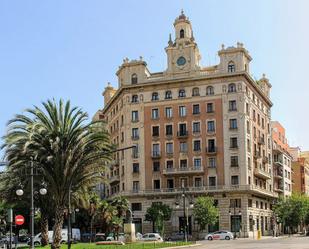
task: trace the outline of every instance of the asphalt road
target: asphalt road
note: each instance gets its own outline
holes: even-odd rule
[[[244,239],[239,239],[227,241],[221,240],[223,241],[203,241],[197,242],[202,245],[192,248],[201,249],[309,249],[309,237],[280,237],[278,238],[265,238],[260,240]]]

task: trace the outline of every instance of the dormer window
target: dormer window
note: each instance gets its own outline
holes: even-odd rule
[[[172,99],[172,92],[169,90],[165,92],[165,99]]]
[[[184,30],[182,28],[180,31],[180,38],[184,38]]]
[[[200,95],[199,90],[199,88],[195,87],[197,88],[193,88],[192,91],[192,96],[199,96]]]
[[[179,97],[186,97],[186,94],[184,89],[180,89],[179,92]]]
[[[138,83],[138,79],[137,74],[133,73],[135,74],[132,74],[131,79],[131,83],[133,84],[137,84]]]
[[[228,92],[236,92],[236,85],[233,83],[232,83],[228,85]]]
[[[134,103],[138,103],[138,95],[132,95],[132,101],[130,102]]]
[[[152,95],[152,101],[156,101],[159,100],[159,96],[157,92],[153,92]]]
[[[206,89],[206,95],[214,95],[214,88],[212,86],[208,86]]]
[[[235,72],[235,65],[233,61],[230,61],[228,64],[228,72],[230,73]]]

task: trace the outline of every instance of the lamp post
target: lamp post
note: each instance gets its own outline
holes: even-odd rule
[[[184,233],[184,241],[187,242],[188,240],[188,227],[189,223],[188,216],[188,208],[186,204],[186,200],[187,194],[186,195],[184,184],[182,184],[182,195],[181,195],[183,203],[183,215]],[[189,207],[192,208],[194,207],[194,205],[192,201],[189,202]],[[180,207],[179,202],[177,202],[175,203],[177,210]]]
[[[232,221],[234,217],[234,221],[235,223],[236,208],[236,202],[234,202],[234,204],[232,208],[233,208],[232,211],[233,209],[233,214],[231,210],[230,208],[229,213],[229,214],[231,217],[231,224],[232,226]],[[234,222],[234,239],[236,239],[236,227]],[[240,217],[242,213],[241,214],[241,210],[240,211],[239,209],[238,214]],[[233,215],[233,218],[232,216]]]
[[[33,249],[34,247],[34,171],[33,160],[31,157],[30,170],[30,198],[31,196],[30,205],[31,205],[30,210],[30,231],[31,235],[30,242],[30,248]],[[41,195],[45,195],[47,194],[47,190],[45,184],[43,183],[41,188],[40,188],[39,192]],[[25,192],[21,188],[16,190],[16,195],[18,196],[22,196],[24,193]]]

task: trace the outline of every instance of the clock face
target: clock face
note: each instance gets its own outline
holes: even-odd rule
[[[186,61],[186,59],[182,56],[177,59],[177,64],[178,66],[182,66],[185,65]]]

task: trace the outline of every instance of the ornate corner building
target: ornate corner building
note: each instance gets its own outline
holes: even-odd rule
[[[204,67],[200,65],[201,56],[193,34],[191,23],[183,13],[174,21],[175,39],[170,36],[166,49],[167,59],[167,69],[162,72],[151,73],[142,58],[135,60],[125,59],[117,71],[118,81],[118,90],[108,85],[103,93],[105,107],[97,112],[96,117],[107,121],[112,140],[120,148],[136,145],[136,149],[123,151],[115,154],[115,159],[107,175],[109,182],[104,189],[106,196],[123,195],[130,200],[137,231],[148,232],[152,230],[152,225],[145,220],[145,211],[154,202],[164,202],[174,209],[166,233],[182,231],[186,220],[188,224],[188,232],[193,234],[198,232],[198,227],[192,215],[192,208],[187,205],[186,217],[182,209],[175,208],[175,202],[179,201],[182,208],[181,194],[184,188],[189,202],[199,196],[207,195],[213,197],[219,209],[219,222],[214,226],[210,226],[207,230],[225,229],[238,232],[243,237],[253,236],[253,232],[259,230],[266,235],[272,233],[272,206],[274,199],[278,197],[273,185],[271,116],[270,84],[265,75],[258,81],[250,77],[250,55],[241,42],[235,47],[222,47],[218,54],[220,61],[218,65]]]

